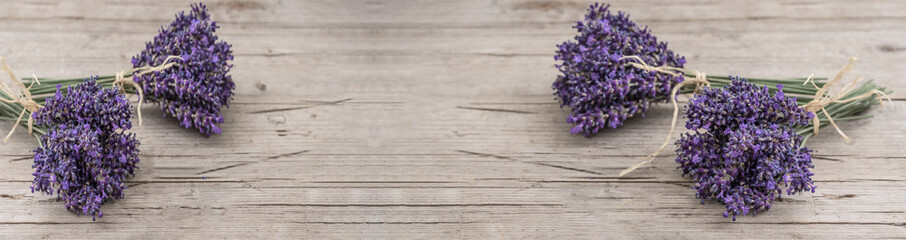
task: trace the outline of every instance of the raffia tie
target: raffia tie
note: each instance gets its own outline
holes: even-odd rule
[[[864,94],[845,99],[841,99],[846,95],[856,88],[856,83],[862,79],[860,76],[841,89],[835,94],[830,94],[830,87],[840,81],[844,74],[851,72],[855,67],[858,60],[856,57],[850,57],[848,62],[833,79],[828,82],[822,87],[818,87],[811,78],[815,75],[813,74],[809,76],[803,85],[810,83],[818,90],[815,94],[812,101],[800,107],[814,114],[813,121],[814,131],[814,135],[819,134],[820,122],[817,114],[820,110],[827,118],[830,124],[834,127],[837,132],[848,144],[852,140],[846,136],[835,122],[828,112],[826,111],[825,107],[833,103],[846,103],[863,99],[868,98],[876,95],[880,104],[883,108],[883,99],[886,98],[889,102],[892,99],[883,92],[876,89]]]
[[[679,108],[676,98],[679,91],[685,85],[696,84],[695,92],[699,92],[704,86],[711,86],[705,73],[698,71],[666,66],[653,67],[649,65],[637,56],[624,56],[619,59],[632,59],[637,61],[628,63],[635,68],[667,74],[675,77],[680,75],[685,79],[673,87],[669,96],[670,101],[674,108],[673,115],[669,132],[666,136],[662,145],[653,153],[639,160],[632,166],[622,171],[619,176],[621,177],[639,168],[651,163],[659,153],[665,149],[669,144],[676,127],[678,118]],[[681,73],[692,73],[695,77],[690,77]]]
[[[138,97],[139,97],[136,110],[140,126],[142,124],[141,106],[143,101],[143,90],[141,86],[130,78],[130,79],[125,78],[125,73],[133,73],[133,76],[141,76],[145,74],[162,71],[178,64],[172,60],[183,60],[183,58],[176,56],[169,56],[158,66],[146,66],[120,71],[116,75],[113,85],[118,87],[121,91],[125,93],[125,85],[128,84],[133,86],[136,90]]]
[[[12,81],[18,85],[18,90],[15,90],[2,81],[0,81],[0,89],[8,98],[0,97],[0,101],[8,103],[16,103],[23,106],[23,110],[19,115],[16,122],[11,130],[4,139],[4,143],[8,142],[8,141],[27,112],[33,113],[39,110],[42,106],[33,100],[29,89],[36,83],[40,85],[36,76],[32,75],[34,80],[27,88],[13,73],[3,57],[0,57],[0,67],[2,67],[3,71],[7,72]],[[29,134],[33,134],[33,128],[34,120],[30,113],[28,116],[27,123]]]

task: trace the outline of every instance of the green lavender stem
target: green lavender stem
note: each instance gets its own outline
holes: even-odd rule
[[[85,78],[73,78],[61,79],[39,78],[37,82],[41,85],[37,84],[33,85],[30,91],[34,97],[33,99],[40,104],[43,104],[44,98],[48,95],[55,93],[57,84],[61,86],[61,90],[65,90],[67,86],[73,86],[83,82]],[[108,88],[112,87],[116,79],[116,75],[108,75],[106,76],[99,76],[96,81],[100,85],[103,87]],[[127,93],[136,94],[136,89],[127,83],[124,87]],[[24,78],[20,80],[27,86],[31,85],[34,80],[30,78]],[[132,78],[132,73],[123,75],[126,78]]]

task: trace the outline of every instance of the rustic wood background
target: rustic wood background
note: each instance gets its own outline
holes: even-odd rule
[[[37,144],[20,129],[10,143],[0,145],[0,236],[5,239],[52,238],[367,238],[473,239],[478,238],[542,239],[651,238],[906,238],[906,41],[906,2],[899,0],[867,1],[781,0],[753,1],[613,1],[613,9],[631,12],[634,20],[651,28],[689,61],[688,67],[708,72],[770,77],[798,77],[835,74],[850,55],[862,58],[857,71],[894,91],[892,104],[871,111],[875,118],[840,124],[855,141],[847,145],[829,129],[808,143],[814,151],[817,192],[787,197],[767,212],[733,221],[722,217],[723,206],[714,202],[700,203],[668,153],[626,178],[617,178],[617,173],[660,145],[672,109],[665,103],[652,108],[647,117],[631,120],[624,127],[589,138],[568,134],[567,110],[560,108],[549,87],[557,74],[553,53],[556,45],[574,36],[573,23],[582,18],[590,2],[518,0],[466,1],[420,1],[353,0],[285,1],[208,1],[210,12],[222,27],[218,36],[234,45],[236,94],[221,135],[206,139],[193,130],[182,129],[173,118],[162,117],[155,105],[146,104],[144,125],[134,128],[143,144],[140,168],[126,190],[126,198],[103,206],[104,217],[95,222],[67,211],[57,198],[30,192],[32,153]],[[190,9],[185,1],[27,1],[6,1],[0,9],[0,52],[20,76],[65,77],[112,73],[130,66],[129,61],[176,12]],[[2,122],[0,129],[9,129],[13,124]]]

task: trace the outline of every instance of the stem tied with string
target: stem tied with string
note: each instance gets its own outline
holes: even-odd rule
[[[890,100],[883,88],[868,82],[856,88],[861,76],[855,79],[835,93],[831,93],[832,88],[837,85],[845,74],[851,72],[855,66],[858,58],[852,57],[848,62],[834,78],[826,82],[818,82],[812,75],[805,79],[801,84],[794,81],[787,81],[782,79],[772,80],[757,79],[749,81],[758,86],[767,87],[772,91],[781,91],[792,96],[798,96],[797,101],[804,110],[813,113],[812,124],[800,127],[797,133],[804,134],[803,146],[809,137],[817,135],[821,127],[832,126],[846,143],[851,142],[834,120],[853,120],[871,117],[863,115],[858,115],[874,105],[881,105],[884,98]],[[673,117],[670,124],[670,128],[662,145],[654,152],[641,159],[637,163],[621,172],[619,176],[623,176],[639,168],[650,164],[669,144],[672,138],[678,118],[679,109],[675,99],[684,85],[697,84],[695,88],[685,92],[695,92],[699,91],[703,83],[710,86],[713,82],[717,85],[724,86],[729,83],[724,79],[705,75],[697,71],[666,66],[653,67],[643,62],[638,57],[629,56],[625,58],[636,60],[628,65],[644,70],[673,76],[682,71],[685,80],[674,87],[669,97],[674,107]],[[770,87],[767,83],[776,83],[775,87]],[[812,84],[808,87],[802,87],[807,84]],[[806,133],[808,129],[812,133]]]

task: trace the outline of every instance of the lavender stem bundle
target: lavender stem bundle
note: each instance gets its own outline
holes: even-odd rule
[[[874,105],[883,103],[881,97],[886,96],[884,89],[867,82],[856,89],[854,81],[834,94],[828,94],[828,88],[854,67],[855,59],[851,59],[841,72],[824,87],[816,88],[815,98],[805,104],[800,104],[795,94],[785,94],[785,88],[774,91],[753,84],[744,79],[734,78],[730,85],[723,88],[706,87],[685,106],[686,128],[694,132],[684,134],[676,143],[677,162],[684,175],[690,176],[693,180],[696,196],[702,200],[711,199],[718,201],[726,206],[724,217],[743,215],[769,210],[773,201],[780,198],[785,188],[788,195],[806,191],[814,192],[816,188],[811,178],[813,165],[809,148],[805,147],[806,140],[817,133],[817,129],[833,125],[844,138],[848,140],[833,120],[851,120],[871,117],[859,114]]]
[[[233,58],[231,45],[219,39],[215,33],[219,26],[216,21],[211,20],[205,5],[198,3],[192,5],[192,11],[188,14],[181,12],[176,15],[176,19],[167,26],[162,26],[157,36],[137,55],[132,58],[133,68],[111,75],[97,77],[97,83],[108,88],[117,86],[124,92],[138,95],[141,102],[149,102],[158,104],[163,112],[178,119],[183,127],[196,129],[205,136],[219,134],[223,131],[218,125],[225,122],[220,109],[229,106],[235,85],[229,72],[233,66],[230,62]],[[85,78],[58,79],[42,78],[37,80],[45,84],[68,86],[78,84]],[[37,87],[31,91],[36,94],[54,92],[51,88]],[[21,79],[26,84],[32,83],[33,79]],[[141,123],[141,112],[138,119]]]
[[[629,18],[628,14],[621,12],[614,14],[609,11],[609,5],[595,4],[590,6],[584,21],[578,21],[574,27],[578,33],[572,41],[566,41],[559,45],[554,59],[560,61],[556,66],[560,72],[552,87],[562,107],[570,107],[571,113],[565,121],[574,125],[569,133],[591,136],[607,128],[618,128],[628,119],[637,115],[644,115],[650,105],[657,102],[670,101],[674,95],[692,93],[706,85],[721,87],[731,83],[730,79],[724,76],[709,75],[684,68],[686,62],[685,58],[669,49],[666,42],[658,41],[657,37],[646,27],[639,26]],[[753,83],[767,86],[773,90],[777,90],[776,84],[781,84],[791,92],[802,93],[812,92],[811,87],[801,85],[807,78],[772,79],[748,78]],[[824,79],[815,79],[817,85],[822,86]]]
[[[584,20],[576,23],[575,28],[578,32],[574,39],[560,44],[555,57],[560,74],[552,85],[558,100],[572,111],[566,122],[573,124],[570,133],[591,136],[607,128],[618,128],[629,118],[644,114],[652,103],[670,101],[674,107],[672,126],[660,149],[621,172],[621,176],[650,163],[670,142],[679,113],[676,97],[680,94],[696,94],[686,107],[687,128],[698,132],[678,140],[677,160],[686,175],[692,176],[700,199],[719,199],[728,206],[724,216],[741,214],[768,209],[781,186],[788,186],[788,194],[815,189],[810,180],[811,157],[804,143],[822,127],[832,126],[845,141],[850,141],[835,122],[872,117],[861,114],[875,105],[879,105],[887,93],[886,89],[869,82],[858,85],[860,77],[835,92],[829,91],[838,86],[843,76],[853,69],[856,59],[852,59],[833,79],[813,78],[763,79],[716,76],[685,68],[686,59],[671,50],[645,27],[640,27],[623,12],[611,13],[608,5],[596,4],[590,6]],[[698,105],[704,105],[697,112],[689,110]]]
[[[222,133],[218,124],[225,122],[219,110],[229,105],[235,86],[229,73],[233,66],[231,45],[219,39],[214,33],[219,27],[210,17],[204,4],[193,4],[191,13],[180,12],[169,26],[162,26],[159,33],[132,61],[133,68],[108,76],[64,79],[34,78],[17,79],[1,57],[0,64],[16,84],[11,88],[0,80],[0,120],[16,121],[4,142],[8,140],[19,124],[27,127],[30,135],[36,137],[40,145],[34,152],[34,180],[30,190],[58,196],[64,203],[67,209],[96,218],[104,216],[100,208],[104,202],[124,197],[125,179],[133,175],[138,162],[139,142],[132,133],[126,133],[131,127],[132,106],[125,93],[137,94],[139,107],[145,101],[159,104],[163,112],[179,119],[182,126],[197,129],[205,136]],[[141,111],[136,107],[137,114],[141,125]]]
[[[17,126],[21,123],[25,124],[30,134],[34,131],[33,126],[34,119],[31,115],[27,115],[28,119],[26,123],[24,123],[20,120],[27,116],[24,114],[36,112],[42,106],[34,100],[30,91],[37,81],[36,76],[34,82],[27,87],[20,81],[16,81],[17,78],[7,64],[4,58],[0,57],[0,69],[8,73],[10,78],[16,82],[20,90],[17,91],[10,87],[5,83],[0,80],[0,102],[21,106],[21,109],[17,109],[13,107],[0,108],[0,111],[9,111],[10,116],[6,117],[10,120],[15,119],[16,122],[11,130],[3,140],[5,144],[15,131]],[[19,112],[17,117],[13,118],[11,116],[15,116],[15,112]]]
[[[132,107],[128,99],[116,89],[104,89],[96,82],[96,78],[84,79],[82,83],[70,86],[63,90],[60,85],[54,86],[57,90],[52,95],[44,94],[34,94],[29,91],[36,85],[27,87],[15,78],[4,60],[0,57],[0,65],[20,87],[16,91],[1,82],[0,103],[0,119],[14,121],[16,125],[27,125],[30,133],[38,139],[39,147],[34,150],[34,178],[31,191],[43,192],[50,195],[56,194],[64,203],[67,209],[79,214],[91,215],[93,220],[104,215],[100,210],[101,205],[109,200],[124,198],[125,179],[132,176],[138,162],[139,143],[134,134],[125,132],[132,127],[130,119]],[[27,112],[29,119],[28,123],[20,121]]]
[[[878,97],[877,101],[871,102],[876,105],[882,104],[882,98],[886,97],[885,88],[876,86],[870,82],[864,84],[857,89],[856,85],[862,78],[857,78],[834,94],[829,93],[829,88],[836,85],[842,79],[843,75],[854,69],[857,59],[853,56],[849,61],[833,79],[827,82],[822,81],[818,83],[811,76],[805,79],[801,85],[790,85],[778,84],[772,87],[765,85],[770,91],[779,91],[787,87],[786,92],[799,96],[797,102],[807,111],[815,115],[820,111],[823,115],[813,118],[812,125],[804,125],[813,132],[807,136],[818,135],[818,130],[823,126],[832,126],[847,143],[851,141],[836,124],[834,120],[852,120],[866,118],[854,115],[868,109],[871,106],[854,102],[846,113],[836,112],[832,114],[826,108],[831,107],[836,110],[840,104],[846,104],[874,96]],[[674,110],[670,128],[663,144],[653,153],[641,159],[637,163],[621,172],[619,176],[623,176],[641,167],[651,163],[658,154],[667,147],[675,129],[679,108],[676,102],[676,96],[679,89],[685,84],[699,84],[695,89],[695,93],[703,86],[710,86],[712,82],[717,82],[717,86],[727,86],[728,82],[724,79],[706,75],[700,72],[668,67],[652,67],[644,63],[631,63],[634,67],[670,75],[680,75],[671,71],[682,71],[686,80],[676,85],[671,93],[670,102],[674,105]],[[732,76],[728,79],[733,80]]]
[[[609,5],[596,3],[590,6],[584,20],[577,22],[574,28],[580,33],[572,40],[560,44],[554,59],[560,61],[556,66],[561,73],[552,86],[561,105],[570,107],[572,111],[566,122],[573,124],[570,133],[591,136],[606,128],[618,128],[629,118],[644,114],[652,103],[667,101],[674,104],[674,124],[677,120],[679,107],[675,101],[676,95],[694,93],[707,86],[720,88],[733,82],[729,77],[712,75],[684,68],[686,60],[668,48],[666,42],[659,41],[647,27],[641,27],[630,19],[628,14],[621,12],[614,14],[609,11]],[[782,87],[786,93],[799,95],[797,103],[804,105],[824,97],[819,94],[827,83],[836,83],[839,79],[828,82],[826,78],[802,78],[770,79],[745,77],[751,83],[777,91]],[[645,157],[636,165],[622,172],[621,176],[650,162],[657,153]],[[869,82],[861,86],[878,95],[880,89]],[[825,114],[817,118],[832,123],[834,119]],[[669,146],[669,135],[660,149]],[[818,113],[820,108],[811,107],[812,112]],[[830,104],[824,99],[821,105]],[[808,81],[813,85],[803,85]]]

